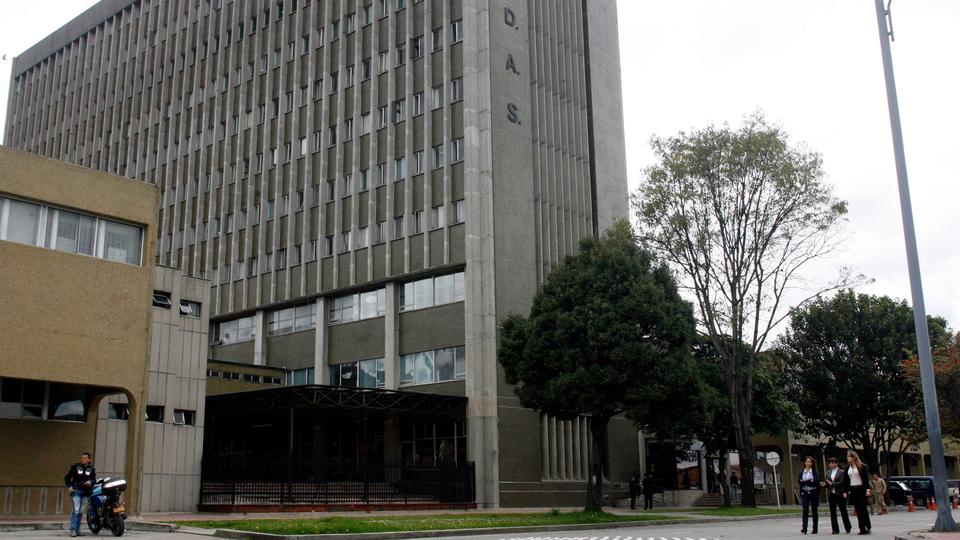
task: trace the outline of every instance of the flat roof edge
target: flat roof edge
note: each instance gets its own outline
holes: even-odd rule
[[[141,0],[101,0],[41,40],[13,59],[11,74],[14,78],[20,75],[52,54],[66,46],[79,37],[125,8],[138,2]]]

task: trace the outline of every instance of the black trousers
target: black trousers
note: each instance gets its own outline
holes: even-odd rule
[[[857,514],[858,527],[861,532],[869,532],[871,528],[871,523],[867,503],[866,486],[862,485],[860,486],[851,486],[850,495],[850,501],[854,508]]]
[[[650,509],[651,511],[653,508],[653,494],[644,494],[644,510]]]
[[[636,506],[636,500],[638,495],[636,491],[635,490],[631,490],[630,497],[630,510],[634,510]]]
[[[839,511],[844,527],[844,531],[849,532],[852,528],[847,509],[847,499],[842,496],[830,493],[828,497],[831,525],[833,533],[839,533],[840,531],[837,515]]]
[[[807,532],[808,518],[812,512],[812,530],[815,534],[818,530],[818,506],[820,501],[818,492],[815,491],[811,492],[801,492],[801,499],[803,512],[802,515],[802,531]]]

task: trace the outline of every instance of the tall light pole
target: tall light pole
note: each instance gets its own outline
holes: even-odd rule
[[[947,486],[943,444],[924,300],[916,239],[904,151],[897,94],[894,76],[890,42],[893,36],[888,27],[889,1],[885,10],[882,0],[875,0],[878,26],[895,158],[904,235],[911,290],[926,421],[932,466],[937,515],[933,531],[956,531],[957,526],[951,514]]]

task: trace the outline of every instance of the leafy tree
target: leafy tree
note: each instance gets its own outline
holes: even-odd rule
[[[672,435],[683,430],[684,423],[697,416],[697,382],[689,357],[696,328],[690,304],[681,299],[670,271],[647,252],[640,249],[627,221],[620,221],[600,239],[587,238],[580,243],[579,254],[567,258],[551,272],[534,298],[529,317],[514,315],[504,321],[500,335],[499,358],[508,380],[524,406],[567,420],[582,414],[589,415],[592,439],[590,480],[587,491],[586,509],[595,510],[601,507],[606,431],[610,418],[623,413],[641,429]]]
[[[846,212],[846,204],[833,196],[832,187],[825,182],[820,155],[790,145],[787,135],[758,114],[749,117],[740,129],[710,127],[665,138],[653,137],[651,145],[658,161],[646,169],[646,182],[634,193],[632,202],[643,243],[670,264],[696,302],[700,327],[707,334],[723,362],[732,424],[742,466],[752,471],[754,458],[752,414],[755,365],[759,353],[764,349],[772,330],[788,315],[784,294],[800,289],[801,271],[811,262],[831,252],[840,242],[836,231]],[[755,506],[753,484],[745,481],[742,493],[743,506]],[[845,274],[835,283],[811,292],[801,303],[823,291],[835,289],[847,280]]]
[[[828,438],[830,443],[844,443],[847,447],[862,449],[864,462],[879,466],[881,450],[890,454],[903,451],[897,444],[914,442],[924,416],[916,412],[923,400],[918,387],[905,370],[905,361],[917,355],[913,311],[906,302],[843,290],[830,299],[819,299],[794,312],[789,328],[781,339],[783,350],[789,357],[787,381],[802,416],[800,431],[808,435]],[[946,320],[931,316],[928,320],[931,342],[935,346],[946,346],[949,341]]]
[[[730,401],[727,396],[726,376],[723,361],[708,338],[701,338],[694,347],[694,361],[697,372],[703,382],[701,394],[707,413],[702,424],[695,430],[695,437],[704,444],[705,453],[721,456],[727,452],[736,449],[736,439],[733,427],[730,422]],[[773,350],[758,354],[754,380],[754,400],[751,422],[756,431],[779,435],[798,426],[799,412],[787,392],[785,385],[784,356]],[[723,489],[725,506],[731,504],[727,475],[722,470],[719,479]]]
[[[955,334],[950,340],[949,345],[933,348],[933,359],[939,409],[943,434],[960,440],[960,334]],[[919,359],[915,356],[905,363],[906,375],[915,383],[917,392],[922,393],[920,386]],[[922,428],[925,428],[922,401],[918,405],[916,415]]]

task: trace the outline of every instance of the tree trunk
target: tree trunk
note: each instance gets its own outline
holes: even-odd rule
[[[592,417],[590,422],[592,439],[591,446],[590,464],[591,469],[588,481],[585,511],[602,511],[603,493],[602,488],[604,464],[606,451],[606,431],[610,419]]]
[[[728,467],[728,458],[723,457],[727,452],[720,452],[718,456],[719,470],[719,480],[722,491],[723,501],[723,506],[731,506],[731,495],[729,486],[727,473]]]
[[[756,503],[753,476],[754,461],[756,456],[752,438],[752,428],[750,420],[751,407],[740,391],[742,385],[734,384],[736,389],[731,400],[735,439],[739,455],[741,471],[741,507],[755,507]]]

